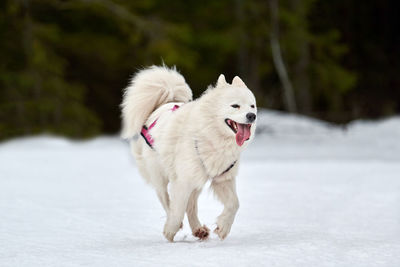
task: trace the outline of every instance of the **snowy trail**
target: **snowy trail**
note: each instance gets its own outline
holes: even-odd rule
[[[126,144],[113,137],[104,137],[86,142],[74,142],[52,137],[39,137],[14,140],[0,145],[0,266],[236,266],[400,266],[400,150],[396,135],[400,128],[399,119],[378,123],[361,123],[351,128],[345,135],[338,129],[307,119],[266,113],[260,124],[269,122],[273,127],[274,132],[261,133],[246,153],[238,176],[238,192],[241,205],[230,235],[221,243],[213,233],[207,242],[198,242],[191,234],[186,220],[174,243],[168,243],[161,234],[165,216],[153,190],[140,178]],[[214,221],[222,208],[206,187],[200,198],[199,215],[202,222],[214,230]],[[304,134],[300,129],[309,129]]]

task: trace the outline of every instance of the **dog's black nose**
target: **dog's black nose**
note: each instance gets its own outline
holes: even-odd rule
[[[246,117],[248,121],[249,122],[251,123],[255,121],[256,117],[256,114],[252,113],[248,113],[247,112]]]

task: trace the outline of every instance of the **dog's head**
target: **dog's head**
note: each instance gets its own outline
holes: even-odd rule
[[[214,89],[217,96],[215,100],[218,106],[216,118],[218,119],[217,126],[220,133],[225,136],[234,138],[238,146],[246,146],[254,136],[256,126],[257,110],[255,97],[242,80],[237,76],[233,79],[232,84],[227,83],[223,74],[221,74]]]

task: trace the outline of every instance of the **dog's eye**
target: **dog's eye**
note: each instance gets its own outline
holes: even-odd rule
[[[241,107],[237,104],[233,104],[232,106],[231,104],[231,107],[235,108],[239,108]]]
[[[251,108],[255,108],[255,105],[251,105]]]

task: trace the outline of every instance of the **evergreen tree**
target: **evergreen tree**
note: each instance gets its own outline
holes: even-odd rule
[[[83,105],[85,89],[82,85],[69,82],[65,79],[65,70],[67,62],[56,53],[53,47],[62,37],[57,26],[39,23],[32,14],[30,1],[19,2],[15,1],[8,1],[3,4],[3,11],[0,18],[1,40],[7,40],[0,49],[2,61],[0,67],[0,138],[44,132],[63,134],[74,137],[80,137],[91,136],[98,133],[100,122],[93,112]]]
[[[269,2],[263,0],[177,1],[150,0],[136,1],[108,0],[5,0],[0,2],[0,110],[0,139],[22,135],[46,132],[76,137],[86,137],[101,133],[118,133],[120,126],[120,106],[122,91],[132,74],[140,68],[154,64],[176,65],[193,89],[195,96],[199,96],[210,83],[214,83],[220,73],[224,73],[228,80],[239,74],[254,92],[259,106],[283,110],[287,109],[281,90],[282,86],[274,66],[270,43],[271,23],[271,12]],[[292,84],[298,112],[338,122],[345,122],[358,117],[388,115],[400,110],[400,97],[398,69],[399,55],[396,13],[389,0],[367,2],[361,5],[354,0],[325,1],[321,0],[280,0],[278,18],[281,56]]]

